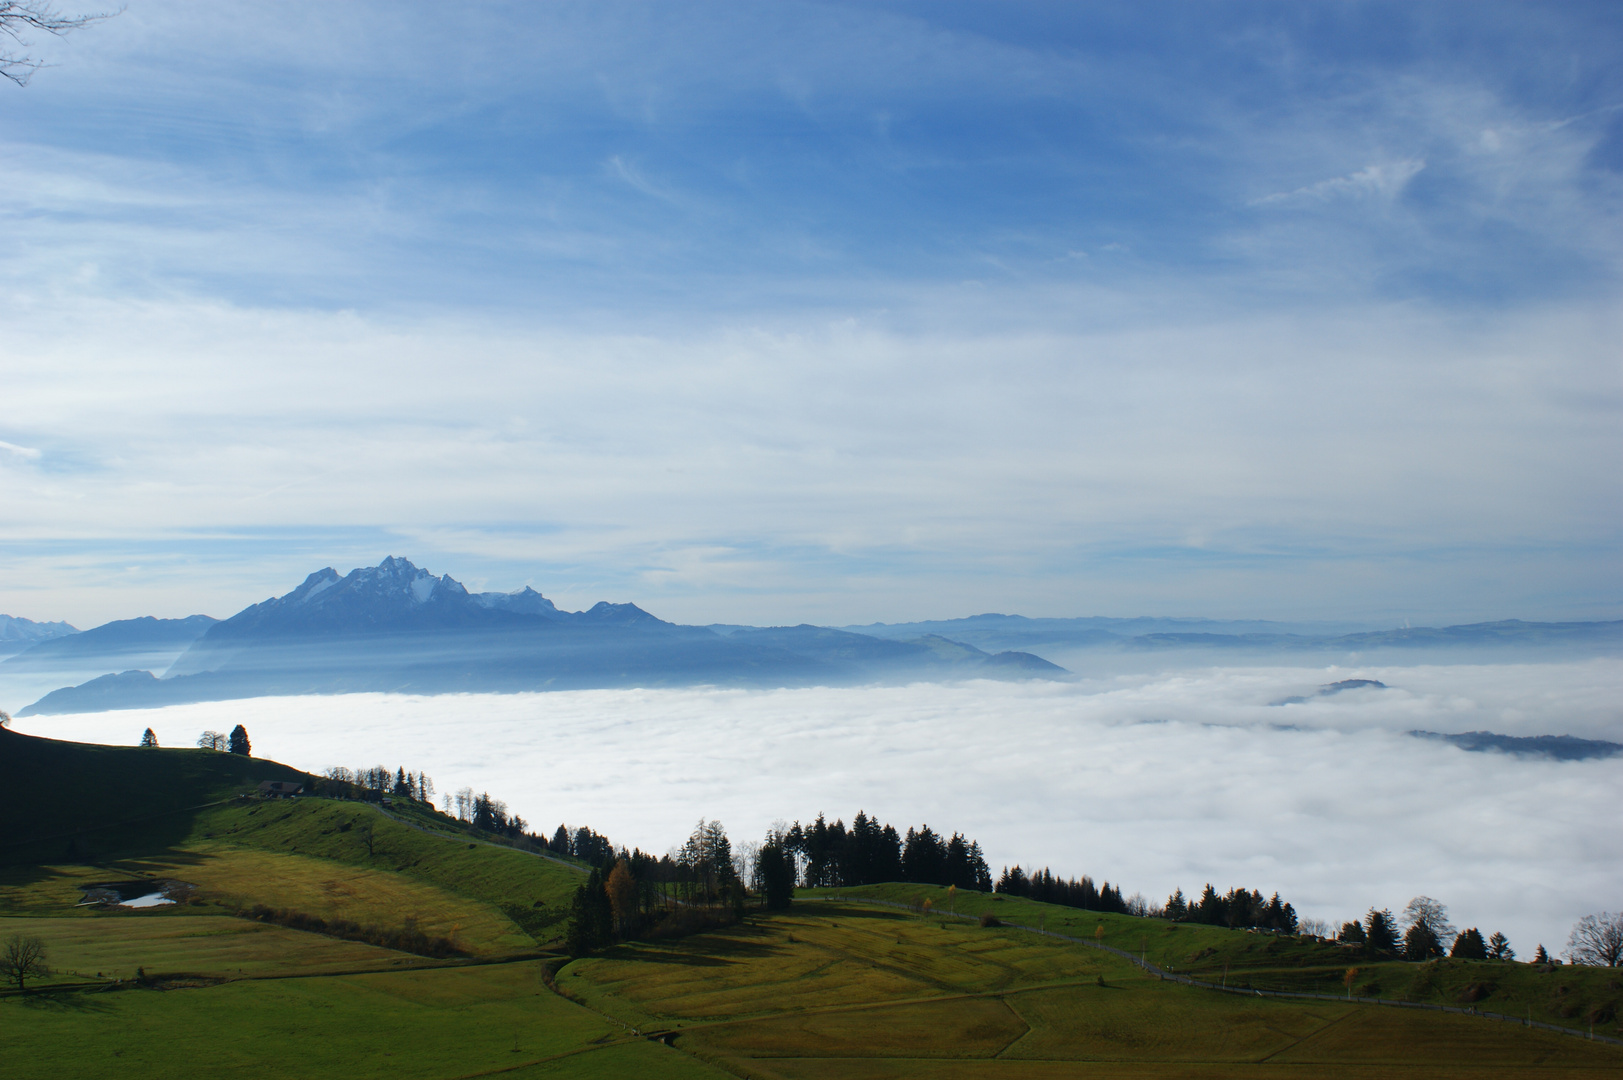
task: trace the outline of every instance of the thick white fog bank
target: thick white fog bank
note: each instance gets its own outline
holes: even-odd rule
[[[979,839],[995,872],[1005,864],[1046,865],[1062,875],[1091,874],[1155,898],[1212,884],[1277,890],[1304,915],[1340,921],[1426,893],[1447,903],[1457,924],[1504,931],[1523,956],[1541,942],[1555,952],[1580,914],[1623,907],[1623,833],[1615,827],[1623,786],[1623,758],[1570,762],[1467,751],[1405,735],[1409,729],[1575,735],[1623,742],[1623,660],[1605,659],[1574,663],[1381,668],[1213,668],[1070,683],[973,683],[882,688],[757,691],[694,689],[423,697],[388,695],[265,699],[18,721],[19,730],[59,738],[132,745],[149,725],[164,746],[190,745],[201,730],[247,725],[256,753],[310,769],[377,764],[427,770],[442,793],[466,785],[501,798],[538,828],[587,824],[620,843],[660,852],[681,840],[701,816],[721,819],[736,840],[757,839],[774,819],[849,818],[861,808],[901,828],[922,823]],[[1283,707],[1267,704],[1346,677],[1382,679],[1390,688],[1354,690]]]

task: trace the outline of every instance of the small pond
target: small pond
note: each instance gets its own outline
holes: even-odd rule
[[[140,908],[152,908],[176,903],[176,896],[191,887],[187,883],[169,880],[140,880],[96,883],[81,887],[84,897],[79,906],[97,905],[107,907]]]

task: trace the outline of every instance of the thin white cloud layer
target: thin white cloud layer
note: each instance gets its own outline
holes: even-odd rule
[[[1072,289],[1078,323],[1058,328],[965,327],[943,306],[930,329],[896,326],[890,317],[766,320],[703,330],[614,335],[507,323],[393,322],[348,313],[254,312],[218,305],[39,299],[16,312],[5,343],[8,405],[0,436],[43,457],[0,472],[0,540],[12,548],[0,577],[0,612],[86,624],[146,614],[228,616],[327,565],[370,565],[389,553],[503,590],[529,583],[574,602],[630,600],[678,621],[850,623],[1014,610],[1029,614],[1195,614],[1416,619],[1605,617],[1613,611],[1620,441],[1616,314],[1559,310],[1469,320],[1403,308],[1222,316],[1192,300],[1152,329],[1110,310],[1120,297]],[[205,551],[210,536],[235,547],[232,568]]]
[[[1340,921],[1426,893],[1445,901],[1458,925],[1506,932],[1520,953],[1560,946],[1577,916],[1618,906],[1623,890],[1623,837],[1614,826],[1623,759],[1565,762],[1468,751],[1406,736],[1408,729],[1573,735],[1623,741],[1623,660],[1574,663],[1384,668],[1204,668],[1063,683],[917,685],[909,687],[770,691],[644,690],[420,698],[394,695],[270,699],[19,721],[20,730],[51,737],[130,744],[150,725],[163,745],[189,745],[202,730],[247,726],[257,753],[311,769],[381,763],[426,769],[442,792],[467,785],[499,797],[539,828],[586,823],[621,843],[663,853],[702,816],[722,819],[736,840],[757,838],[775,818],[852,817],[859,808],[893,823],[962,831],[981,841],[992,864],[1046,865],[1062,875],[1088,873],[1154,897],[1211,884],[1277,890],[1304,915]],[[1353,691],[1281,708],[1267,703],[1353,676],[1382,679],[1391,689]]]
[[[1410,180],[1426,167],[1424,160],[1408,159],[1389,163],[1370,165],[1347,176],[1331,178],[1287,192],[1273,194],[1254,200],[1256,205],[1310,201],[1324,202],[1337,198],[1371,198],[1392,199],[1399,195]]]

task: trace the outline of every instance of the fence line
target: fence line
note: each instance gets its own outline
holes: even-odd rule
[[[1526,1027],[1623,1046],[1623,1039],[1520,1017],[1472,1008],[1369,997],[1232,987],[1208,982],[1165,970],[1127,951],[1095,941],[999,920],[1003,925],[1110,953],[1128,961],[1163,980],[1169,980],[1193,987],[1243,996],[1317,1000],[1422,1009],[1516,1023]],[[846,902],[865,903],[917,911],[916,906],[898,902],[864,898],[847,898],[842,896],[824,898]],[[934,910],[930,914],[977,921],[979,916]]]

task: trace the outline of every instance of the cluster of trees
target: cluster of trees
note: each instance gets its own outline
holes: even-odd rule
[[[1514,960],[1515,953],[1504,934],[1496,932],[1485,939],[1476,927],[1461,932],[1449,923],[1445,906],[1431,897],[1418,896],[1405,907],[1401,921],[1388,909],[1370,908],[1361,922],[1350,921],[1343,924],[1336,939],[1343,944],[1359,946],[1374,953],[1391,955],[1418,962],[1446,955],[1454,958],[1484,960]],[[1545,955],[1540,945],[1539,956]]]
[[[550,840],[546,844],[546,848],[558,854],[576,857],[598,865],[612,860],[616,855],[616,850],[608,838],[583,825],[572,830],[566,825],[560,824]]]
[[[821,813],[811,825],[802,827],[798,821],[788,828],[773,828],[760,850],[764,853],[770,846],[773,873],[783,873],[778,861],[787,857],[795,878],[808,887],[828,886],[839,887],[898,881],[991,891],[991,875],[979,844],[956,832],[947,838],[936,833],[927,825],[908,829],[904,840],[895,828],[859,812],[848,829],[839,818],[830,826]]]
[[[402,766],[391,771],[384,765],[352,769],[340,766],[328,768],[322,776],[334,785],[344,785],[335,793],[377,801],[386,796],[412,800],[432,806],[435,787],[426,773],[406,771]]]
[[[229,736],[213,730],[205,730],[199,737],[195,745],[200,748],[251,756],[251,746],[247,731],[243,725],[239,724],[232,729]],[[144,748],[158,748],[158,743],[155,734],[151,728],[146,728],[139,745]]]
[[[1101,887],[1096,887],[1091,877],[1085,875],[1079,879],[1065,879],[1055,876],[1046,868],[1028,874],[1017,864],[1012,868],[1005,868],[996,885],[995,892],[1033,899],[1039,901],[1088,910],[1132,914],[1118,887],[1107,882]]]
[[[515,840],[529,840],[533,846],[545,846],[544,839],[530,832],[528,823],[516,813],[510,814],[506,803],[491,796],[486,792],[476,794],[471,788],[465,787],[454,793],[446,793],[443,798],[444,812],[469,825],[476,830]]]
[[[683,846],[657,859],[640,851],[610,853],[577,891],[572,901],[567,943],[571,955],[579,956],[628,938],[657,931],[667,923],[679,922],[693,929],[736,919],[744,910],[747,893],[732,844],[720,822],[701,820]]]
[[[1292,905],[1281,900],[1277,892],[1265,901],[1259,891],[1235,888],[1221,895],[1207,882],[1198,900],[1186,901],[1180,887],[1169,899],[1163,911],[1164,917],[1173,920],[1234,928],[1270,930],[1293,934],[1299,930],[1298,917]]]

